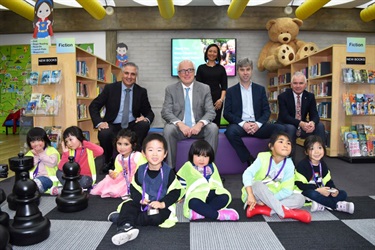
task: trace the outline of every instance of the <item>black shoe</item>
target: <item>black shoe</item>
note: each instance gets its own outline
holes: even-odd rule
[[[112,238],[112,240],[113,244],[117,245],[121,245],[124,244],[129,241],[134,240],[138,235],[139,231],[140,230],[135,228],[128,223],[126,223],[123,227],[119,228],[118,228],[117,232]]]

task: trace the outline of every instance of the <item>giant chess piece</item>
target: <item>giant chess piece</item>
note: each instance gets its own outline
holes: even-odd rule
[[[89,195],[85,192],[83,192],[82,188],[79,182],[80,174],[80,168],[79,164],[74,161],[74,156],[69,156],[69,162],[64,164],[63,169],[64,174],[62,178],[65,180],[61,194],[56,198],[57,207],[59,211],[66,212],[73,212],[80,211],[88,207],[88,199]]]
[[[10,244],[9,245],[9,240],[10,238],[8,229],[5,226],[1,225],[0,226],[0,249],[3,250],[11,250],[12,248]]]
[[[14,188],[17,182],[17,181],[21,179],[20,175],[22,172],[26,172],[29,173],[29,172],[33,167],[33,161],[34,161],[33,157],[29,156],[24,156],[24,154],[19,152],[18,157],[9,158],[9,166],[11,170],[15,172],[15,182],[14,184],[12,193],[8,195],[7,200],[9,209],[14,210],[18,209],[17,208],[17,204],[15,201],[16,197],[14,193]],[[29,176],[26,177],[29,178]]]
[[[16,195],[17,209],[13,221],[9,226],[10,240],[11,245],[26,246],[38,243],[45,240],[49,237],[51,224],[48,218],[43,217],[35,201],[40,198],[40,193],[36,192],[37,186],[34,181],[30,180],[28,177],[28,172],[21,172],[21,179],[16,182],[13,191]]]
[[[0,178],[7,178],[8,176],[8,165],[6,164],[0,164]]]
[[[2,225],[7,228],[9,225],[9,215],[7,213],[2,211],[0,206],[0,226],[1,225]],[[0,189],[0,205],[6,200],[6,195],[3,189]],[[1,247],[0,249],[2,249]]]

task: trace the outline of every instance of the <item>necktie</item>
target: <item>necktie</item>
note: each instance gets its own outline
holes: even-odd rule
[[[190,127],[192,126],[191,108],[191,107],[189,95],[189,92],[190,88],[186,88],[185,91],[186,89],[185,104],[185,124]]]
[[[297,95],[297,101],[296,110],[296,114],[295,118],[298,120],[301,120],[301,104],[300,95]],[[298,128],[296,132],[296,135],[299,137],[301,134],[301,128]]]
[[[130,93],[131,89],[127,88],[126,90],[125,88],[126,93],[125,96],[125,100],[124,104],[122,120],[121,125],[122,128],[126,128],[128,127],[129,119],[130,100]]]

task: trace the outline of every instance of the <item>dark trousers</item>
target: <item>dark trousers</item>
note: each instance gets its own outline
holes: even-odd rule
[[[309,189],[302,192],[303,195],[316,202],[327,207],[331,208],[335,210],[337,202],[341,201],[345,201],[347,197],[347,193],[343,190],[339,190],[339,194],[335,197],[333,197],[330,195],[327,197],[322,195],[318,192],[313,189]]]
[[[326,144],[325,135],[325,130],[324,123],[323,125],[320,121],[319,123],[315,125],[315,131],[314,129],[313,133],[306,133],[305,131],[301,130],[301,133],[300,138],[305,138],[312,134],[315,135],[320,136],[325,144]],[[296,135],[297,128],[294,125],[290,124],[284,124],[285,128],[285,132],[289,135],[292,141],[293,145],[295,145],[297,136]]]
[[[121,228],[127,223],[133,226],[157,226],[163,223],[167,219],[169,218],[171,212],[168,208],[160,209],[158,214],[152,215],[147,215],[147,211],[141,211],[141,206],[139,203],[135,203],[132,199],[123,204],[117,222],[117,228]]]
[[[223,104],[221,109],[215,110],[216,114],[216,116],[214,120],[211,122],[215,123],[220,129],[221,115],[222,117]]]
[[[215,220],[218,218],[218,210],[219,210],[225,207],[229,200],[229,196],[225,194],[219,195],[215,195],[215,190],[211,190],[208,195],[205,202],[204,202],[199,199],[195,198],[190,199],[189,204],[189,208],[193,210],[199,214],[205,217],[210,219]]]
[[[231,124],[226,128],[225,134],[228,140],[236,152],[242,162],[246,162],[251,157],[255,158],[257,156],[252,156],[247,148],[241,138],[244,137],[268,138],[270,138],[272,134],[277,132],[284,131],[284,126],[279,124],[275,124],[265,123],[256,133],[252,135],[247,133],[242,127],[237,124]]]
[[[115,140],[116,136],[121,129],[121,124],[112,124],[108,123],[109,127],[108,129],[103,129],[100,131],[98,131],[98,138],[100,145],[104,151],[105,163],[108,163],[113,157],[113,159],[117,156],[118,152],[117,152],[114,140]],[[129,123],[128,129],[129,129],[135,132],[138,138],[137,142],[136,151],[141,151],[142,145],[143,140],[147,135],[150,128],[150,124],[148,122],[144,121],[136,123],[133,121]]]

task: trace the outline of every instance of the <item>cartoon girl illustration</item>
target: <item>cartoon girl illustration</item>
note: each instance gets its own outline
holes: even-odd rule
[[[53,35],[52,24],[53,26],[53,0],[38,0],[35,5],[34,12],[35,13],[34,18],[33,24],[34,30],[33,38],[46,38]]]
[[[126,55],[128,48],[126,44],[124,43],[118,43],[116,47],[116,53],[117,51],[116,60],[116,66],[120,67],[121,69],[128,61],[128,56]]]

